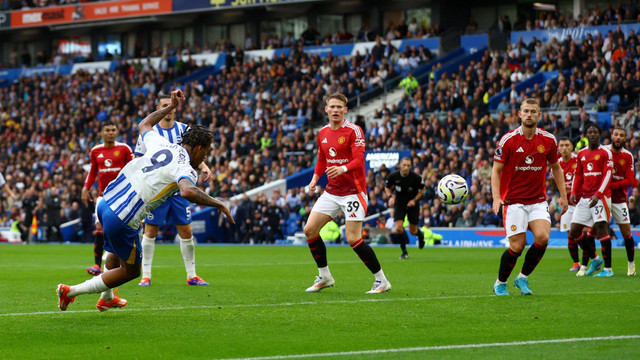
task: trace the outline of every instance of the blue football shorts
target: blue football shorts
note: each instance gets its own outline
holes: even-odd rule
[[[142,262],[142,253],[139,235],[139,229],[133,229],[122,221],[106,203],[106,201],[100,201],[97,212],[99,220],[103,227],[104,245],[104,249],[109,252],[116,254],[120,259],[124,260],[129,264],[134,264]]]
[[[185,225],[191,223],[191,211],[190,204],[188,200],[178,195],[175,195],[170,197],[160,205],[149,213],[145,219],[146,224],[161,226],[164,225]]]

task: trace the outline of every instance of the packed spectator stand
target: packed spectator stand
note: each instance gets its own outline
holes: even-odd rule
[[[358,94],[375,89],[406,70],[420,67],[432,58],[422,49],[380,49],[349,58],[305,54],[303,41],[338,42],[347,38],[336,36],[293,42],[290,55],[269,59],[243,57],[241,48],[228,43],[170,47],[154,50],[152,55],[179,54],[186,48],[186,60],[177,66],[155,69],[144,62],[121,59],[116,72],[92,74],[82,71],[68,76],[40,76],[24,78],[0,91],[0,167],[19,200],[11,204],[5,198],[0,205],[3,226],[20,217],[28,224],[33,214],[42,226],[81,218],[77,241],[90,238],[92,209],[83,209],[79,198],[91,147],[99,142],[100,121],[108,118],[118,123],[119,140],[133,146],[138,136],[136,124],[155,108],[153,93],[167,90],[181,76],[197,71],[201,66],[187,59],[192,52],[227,51],[226,66],[200,81],[183,85],[189,101],[178,109],[178,120],[207,126],[214,132],[216,145],[207,160],[215,179],[199,183],[209,194],[227,199],[259,186],[294,174],[314,165],[316,143],[313,129],[324,124],[323,95],[340,90],[352,100]],[[420,226],[501,226],[502,219],[491,212],[492,197],[490,183],[492,155],[500,136],[519,125],[516,108],[523,97],[534,96],[542,100],[544,116],[538,125],[559,136],[566,135],[578,141],[587,121],[599,121],[598,110],[616,110],[622,113],[606,125],[621,125],[629,130],[628,149],[635,155],[640,154],[640,135],[637,116],[638,110],[640,36],[616,31],[577,42],[572,39],[510,43],[506,50],[485,50],[480,59],[434,79],[427,74],[419,78],[419,88],[406,93],[399,103],[383,105],[371,119],[357,121],[367,135],[367,150],[411,150],[415,171],[423,175],[429,187],[423,198]],[[241,243],[269,243],[301,229],[318,194],[308,193],[302,188],[292,188],[285,194],[276,192],[269,198],[261,194],[230,202],[237,225],[221,224],[226,234],[220,236]],[[539,29],[608,23],[614,19],[637,19],[637,9],[589,11],[577,20],[557,14],[533,21],[520,19],[512,26],[501,17],[495,24],[500,31]],[[433,187],[441,176],[451,173],[461,174],[470,184],[471,194],[461,206],[447,206],[434,196]],[[387,207],[383,181],[390,170],[382,167],[368,173],[372,215]],[[518,92],[514,86],[539,72],[559,71],[557,78]],[[629,205],[633,225],[640,223],[635,204],[639,189],[634,189]],[[379,40],[381,46],[403,33],[390,26]],[[492,110],[489,105],[489,98],[505,92],[509,95]],[[285,39],[264,39],[261,48],[283,45]],[[419,29],[404,36],[425,36],[438,30]],[[60,197],[60,208],[45,205],[47,198]],[[152,96],[132,95],[132,89],[146,88]],[[553,225],[559,221],[558,206],[551,206]],[[550,202],[555,205],[554,190],[549,186]]]

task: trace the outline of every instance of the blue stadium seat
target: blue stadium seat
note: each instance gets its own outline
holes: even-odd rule
[[[298,228],[297,219],[293,219],[289,218],[286,222],[285,235],[293,235],[299,230]]]
[[[596,115],[597,120],[598,124],[603,130],[607,130],[610,128],[611,120],[611,113],[609,112],[598,112]]]
[[[140,93],[141,93],[146,97],[150,96],[149,95],[149,90],[146,88],[135,88],[137,89],[132,89],[132,96],[134,96],[134,97]]]
[[[620,102],[620,96],[618,94],[614,94],[614,96],[613,94],[609,100],[609,102],[617,104],[621,103]]]

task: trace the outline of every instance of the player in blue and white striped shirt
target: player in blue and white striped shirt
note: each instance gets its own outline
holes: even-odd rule
[[[178,233],[180,247],[187,274],[187,285],[210,285],[196,274],[195,263],[195,243],[191,226],[191,208],[188,200],[176,194],[149,213],[145,219],[145,226],[141,243],[142,247],[142,276],[139,286],[151,286],[151,271],[155,246],[155,242],[159,226],[166,225],[175,225]],[[179,144],[185,131],[189,126],[175,120],[175,110],[170,112],[157,124],[153,127],[153,131],[157,133],[173,144]],[[147,151],[146,143],[139,139],[136,145],[135,154],[142,157]],[[158,100],[158,109],[168,106],[172,102],[169,96],[161,96]],[[199,167],[206,181],[210,176],[210,170],[203,161]]]
[[[175,108],[185,97],[181,90],[171,92],[171,104],[154,112],[143,120],[138,127],[148,151],[144,156],[131,161],[123,168],[117,178],[108,185],[98,206],[98,216],[104,230],[105,250],[111,253],[106,261],[117,266],[109,266],[109,270],[80,284],[72,286],[58,284],[57,291],[59,309],[64,311],[77,295],[108,291],[140,276],[141,268],[141,248],[138,236],[140,221],[152,210],[179,190],[181,196],[192,202],[207,206],[214,206],[234,223],[228,207],[222,202],[209,196],[196,186],[197,175],[195,170],[209,152],[213,134],[202,127],[194,127],[183,133],[181,145],[172,144],[151,130],[153,126]],[[122,307],[127,304],[127,300],[115,298],[110,302],[99,300],[97,307],[101,312],[114,307]]]

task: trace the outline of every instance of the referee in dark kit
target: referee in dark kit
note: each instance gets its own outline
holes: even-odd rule
[[[418,237],[420,250],[425,246],[424,235],[418,228],[420,209],[420,200],[425,189],[425,185],[421,176],[411,171],[412,165],[411,157],[405,157],[400,160],[397,169],[390,173],[386,181],[386,192],[389,196],[388,207],[393,207],[394,225],[390,236],[393,243],[400,244],[402,252],[400,259],[408,259],[408,254],[406,248],[409,239],[404,229],[403,223],[406,215],[408,220],[410,233]]]

